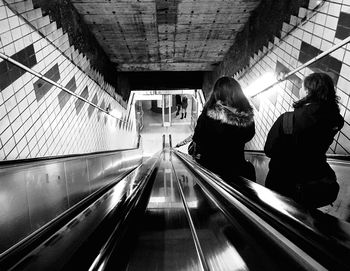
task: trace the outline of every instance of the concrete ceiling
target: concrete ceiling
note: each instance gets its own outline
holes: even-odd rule
[[[212,71],[218,63],[223,60],[224,56],[235,41],[236,34],[241,31],[244,25],[248,20],[251,13],[257,6],[261,0],[70,0],[80,14],[112,62],[117,63],[119,71]]]

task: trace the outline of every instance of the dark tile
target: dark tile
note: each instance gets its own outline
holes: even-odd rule
[[[88,87],[86,86],[80,95],[81,97],[87,99],[89,96]]]
[[[341,12],[340,11],[340,15],[338,21],[338,25],[339,25],[350,28],[350,15],[349,13]]]
[[[77,115],[78,115],[82,108],[85,102],[77,98],[76,102],[75,103],[76,111]],[[83,98],[87,99],[89,95],[88,90],[88,88],[87,85],[80,95]]]
[[[58,98],[61,111],[65,105],[66,105],[69,100],[71,96],[70,94],[63,90],[59,93]]]
[[[100,106],[102,109],[105,109],[105,101],[103,100]]]
[[[77,88],[76,83],[74,75],[70,81],[69,81],[65,87],[66,88],[71,91],[74,92],[75,92]]]
[[[90,118],[95,108],[94,106],[90,105],[89,104],[88,113],[88,117]],[[98,101],[97,94],[95,93],[94,97],[91,102],[96,105],[97,105]]]
[[[308,67],[315,72],[325,72],[330,73],[331,77],[332,76],[335,83],[336,84],[338,80],[340,71],[341,70],[342,62],[333,57],[329,55],[328,55],[313,63]],[[301,49],[298,60],[302,63],[305,63],[311,59],[322,53],[322,51],[316,48],[311,45],[304,42],[302,42]]]
[[[44,97],[47,92],[51,89],[53,85],[47,82],[42,79],[38,79],[34,84],[34,89],[37,101],[40,101],[41,98]],[[59,69],[58,68],[58,64],[55,64],[51,69],[44,74],[44,76],[56,82],[60,79]]]
[[[10,72],[5,72],[7,73],[3,73],[1,76],[0,84],[0,88],[1,92],[3,90],[11,84],[9,73]]]
[[[299,95],[299,91],[302,86],[302,81],[299,77],[294,74],[294,75],[291,76],[287,79],[292,83],[291,87],[291,91],[297,98],[301,97]]]
[[[299,58],[298,60],[303,63],[304,63],[316,56],[323,52],[322,51],[311,45],[307,43],[303,42],[302,42],[300,51]]]
[[[78,115],[82,108],[84,104],[84,102],[82,100],[78,99],[77,99],[75,103],[76,113]]]
[[[1,75],[7,72],[8,71],[8,67],[6,63],[6,61],[1,61],[0,64],[0,78],[1,80]]]
[[[23,73],[22,74],[22,69],[16,66],[12,67],[12,70],[9,71],[10,78],[11,84],[19,78]]]
[[[276,65],[275,72],[277,75],[281,73],[281,72],[284,73],[288,73],[291,71],[288,68],[278,61],[277,60]]]
[[[59,104],[62,111],[63,108],[71,97],[72,95],[63,90],[58,94]],[[76,88],[77,88],[76,85],[75,77],[73,76],[71,80],[66,84],[65,88],[73,92],[75,92]]]
[[[32,55],[28,57],[28,63],[29,67],[32,67],[37,64],[37,60],[35,55]]]
[[[346,27],[338,24],[335,35],[336,38],[344,40],[342,39],[344,39],[348,37],[349,35],[350,37],[350,27]]]

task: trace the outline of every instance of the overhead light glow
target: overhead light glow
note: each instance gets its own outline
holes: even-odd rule
[[[277,81],[274,73],[272,72],[270,72],[263,75],[256,80],[247,87],[248,88],[243,89],[244,94],[249,97],[250,97],[259,93],[263,90]]]

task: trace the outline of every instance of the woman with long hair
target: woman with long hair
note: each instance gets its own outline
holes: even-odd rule
[[[292,198],[308,207],[319,207],[317,202],[313,202],[312,197],[304,199],[300,199],[300,189],[311,181],[317,182],[326,180],[335,184],[331,186],[329,193],[334,193],[335,197],[338,193],[339,187],[336,181],[336,176],[334,172],[328,164],[326,158],[326,153],[333,141],[334,136],[338,133],[343,126],[344,120],[340,113],[338,104],[338,100],[332,78],[328,75],[324,73],[312,73],[304,79],[302,91],[306,96],[293,103],[294,111],[282,114],[274,123],[268,134],[264,149],[267,156],[271,158],[269,165],[269,171],[265,182],[265,186],[282,194]]]
[[[245,160],[244,153],[245,143],[252,139],[255,133],[254,115],[253,110],[248,100],[245,96],[239,84],[235,79],[228,77],[221,77],[216,81],[211,95],[204,107],[203,111],[198,119],[194,134],[192,139],[195,145],[196,157],[200,157],[199,162],[204,166],[228,181],[234,176],[242,176],[255,181],[255,171],[253,166]]]

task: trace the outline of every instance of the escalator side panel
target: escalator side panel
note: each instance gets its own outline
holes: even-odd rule
[[[29,236],[89,195],[114,179],[129,168],[134,167],[140,164],[142,159],[140,150],[130,150],[117,153],[84,158],[79,157],[60,160],[41,161],[33,163],[21,164],[14,166],[5,166],[0,168],[0,189],[2,197],[0,197],[2,207],[0,213],[0,256],[11,247]]]
[[[6,270],[62,270],[62,268],[72,268],[71,263],[72,259],[85,243],[95,234],[99,235],[101,233],[95,231],[105,220],[111,213],[123,207],[126,200],[133,195],[134,191],[143,182],[143,178],[154,164],[155,159],[150,159],[147,163],[143,164],[116,184],[107,192],[67,224],[59,230],[52,236],[28,254],[11,269],[6,266]],[[73,261],[80,264],[80,266],[91,264],[93,260],[85,257],[82,264],[80,258]],[[90,244],[83,249],[95,250],[100,248],[95,248],[95,244]],[[112,217],[107,220],[111,221]],[[81,254],[88,254],[78,252]],[[0,268],[2,271],[2,265]]]

